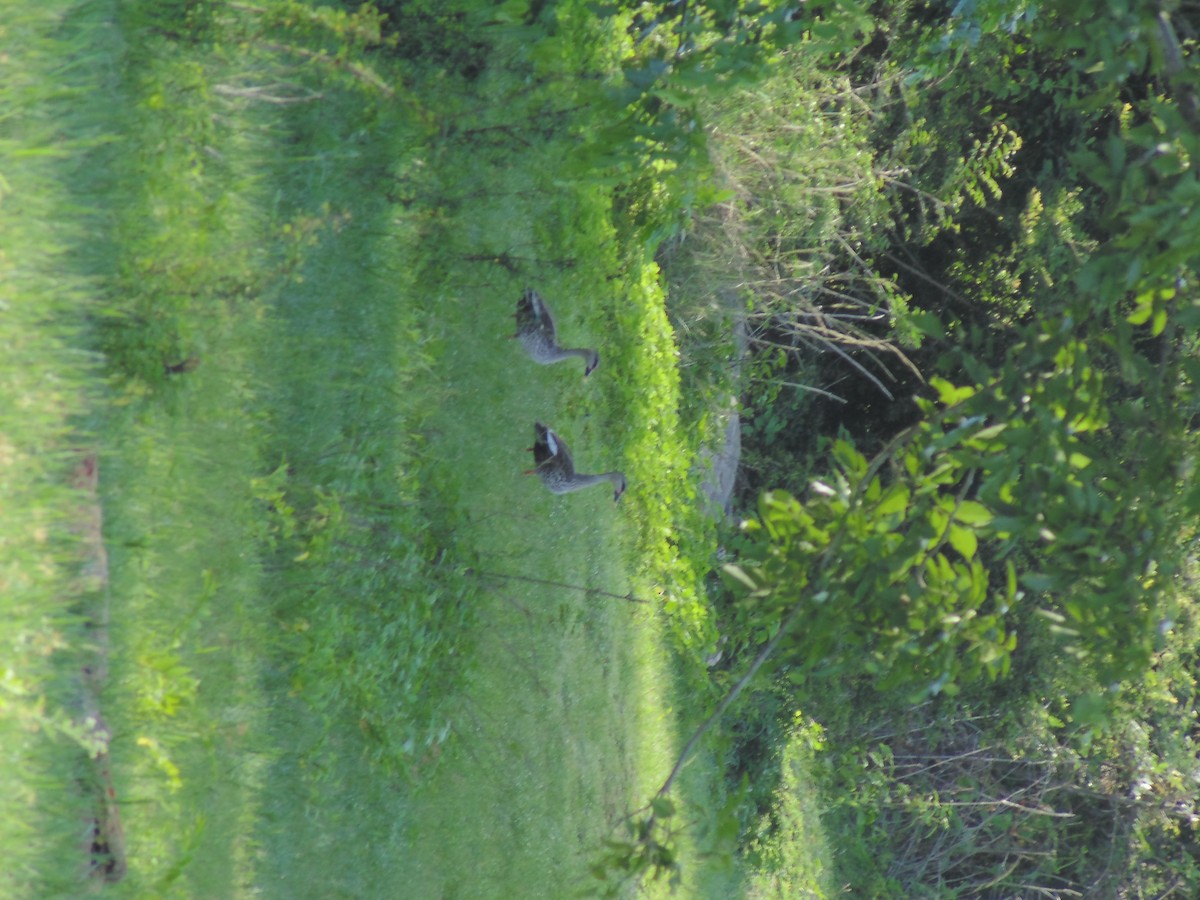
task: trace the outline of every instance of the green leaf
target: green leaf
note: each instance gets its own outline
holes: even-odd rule
[[[914,328],[926,337],[941,338],[946,338],[946,331],[939,317],[930,312],[919,312],[911,315],[909,320]]]
[[[981,441],[989,441],[1009,427],[1004,423],[985,427],[976,432],[972,436],[972,440]]]
[[[1140,298],[1138,307],[1131,313],[1127,316],[1127,320],[1130,324],[1137,325],[1143,325],[1149,320],[1154,311],[1152,295],[1147,294]]]
[[[669,818],[674,815],[676,809],[676,805],[669,797],[663,796],[656,796],[650,801],[651,808],[655,816],[659,818]]]
[[[1052,590],[1055,586],[1055,579],[1048,575],[1041,573],[1026,573],[1020,576],[1020,580],[1023,586],[1030,590],[1041,592]]]
[[[980,502],[967,500],[959,504],[954,513],[954,519],[966,525],[975,526],[981,526],[990,523],[993,518],[992,512]]]
[[[1108,723],[1109,705],[1102,694],[1092,692],[1087,692],[1077,697],[1072,705],[1072,717],[1076,723],[1087,726],[1102,726]]]
[[[901,484],[896,484],[891,487],[880,501],[875,510],[876,514],[881,517],[903,512],[907,507],[910,497],[907,487]]]
[[[948,381],[936,376],[929,378],[929,384],[938,394],[940,402],[946,406],[953,406],[973,396],[976,392],[976,388],[971,386],[958,387]]]
[[[866,472],[867,462],[864,456],[848,441],[840,439],[834,443],[832,450],[834,457],[847,472],[857,474]]]
[[[974,558],[978,547],[978,542],[974,531],[956,524],[951,524],[948,537],[951,545],[960,555],[969,560]]]
[[[1159,309],[1154,315],[1151,330],[1152,335],[1156,337],[1160,335],[1165,328],[1168,318],[1166,309]]]
[[[1071,452],[1068,458],[1068,462],[1073,469],[1082,469],[1090,465],[1092,461],[1090,457],[1078,452]]]
[[[727,564],[723,566],[723,571],[731,577],[746,586],[752,590],[757,590],[757,585],[741,567],[733,564]]]
[[[528,16],[530,5],[529,0],[508,0],[491,11],[493,22],[511,24],[522,24]]]

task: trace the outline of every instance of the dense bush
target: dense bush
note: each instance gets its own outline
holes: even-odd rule
[[[1114,876],[1133,890],[1167,892],[1196,883],[1194,811],[1184,785],[1195,779],[1193,564],[1191,547],[1200,496],[1193,488],[1197,309],[1190,296],[1200,245],[1196,216],[1197,78],[1187,65],[1197,22],[1140,6],[990,2],[942,8],[916,3],[895,5],[865,26],[858,3],[813,4],[804,23],[813,42],[771,58],[767,80],[701,105],[716,166],[731,194],[721,207],[697,215],[680,249],[679,283],[705,285],[708,294],[675,307],[698,358],[730,321],[749,320],[749,356],[740,366],[754,488],[785,486],[805,497],[766,493],[739,551],[723,621],[740,671],[753,655],[796,685],[795,703],[826,726],[830,824],[848,836],[845,875],[863,895],[934,896],[1090,891]],[[769,773],[780,749],[745,743],[736,770]]]

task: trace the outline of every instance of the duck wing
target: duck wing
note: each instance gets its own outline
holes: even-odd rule
[[[540,422],[535,422],[535,441],[532,449],[534,454],[535,464],[539,467],[550,465],[557,467],[568,473],[574,472],[572,457],[566,444],[556,433]]]
[[[556,329],[553,315],[543,299],[534,289],[527,288],[518,302],[516,317],[520,328],[540,330],[550,338],[551,342],[555,341]]]

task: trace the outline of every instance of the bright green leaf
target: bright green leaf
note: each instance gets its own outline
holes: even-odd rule
[[[876,508],[876,513],[881,517],[903,512],[907,507],[910,497],[908,489],[903,485],[898,484],[892,486],[883,497]]]
[[[978,541],[974,531],[956,524],[951,524],[948,537],[951,545],[956,551],[966,559],[973,559],[977,551]]]
[[[930,386],[938,393],[939,401],[945,406],[953,406],[971,397],[976,393],[976,388],[969,386],[959,387],[944,379],[934,376],[929,379]]]
[[[1137,308],[1127,316],[1127,320],[1130,324],[1137,325],[1143,325],[1150,319],[1154,311],[1154,308],[1151,295],[1144,295],[1144,298],[1139,298],[1139,304]]]
[[[1166,309],[1158,309],[1154,315],[1151,330],[1153,336],[1157,337],[1162,333],[1165,328],[1168,318]]]
[[[959,504],[954,513],[954,519],[966,525],[977,526],[985,525],[992,521],[993,515],[991,511],[980,502],[967,500]]]

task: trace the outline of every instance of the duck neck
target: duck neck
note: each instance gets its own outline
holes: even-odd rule
[[[622,472],[613,471],[599,474],[585,474],[575,473],[564,488],[564,492],[577,491],[598,484],[606,482],[611,482],[618,496],[625,486],[625,478]]]
[[[590,363],[592,355],[592,350],[581,348],[564,348],[555,346],[552,352],[552,361],[556,362],[574,357],[582,358],[586,363]]]

